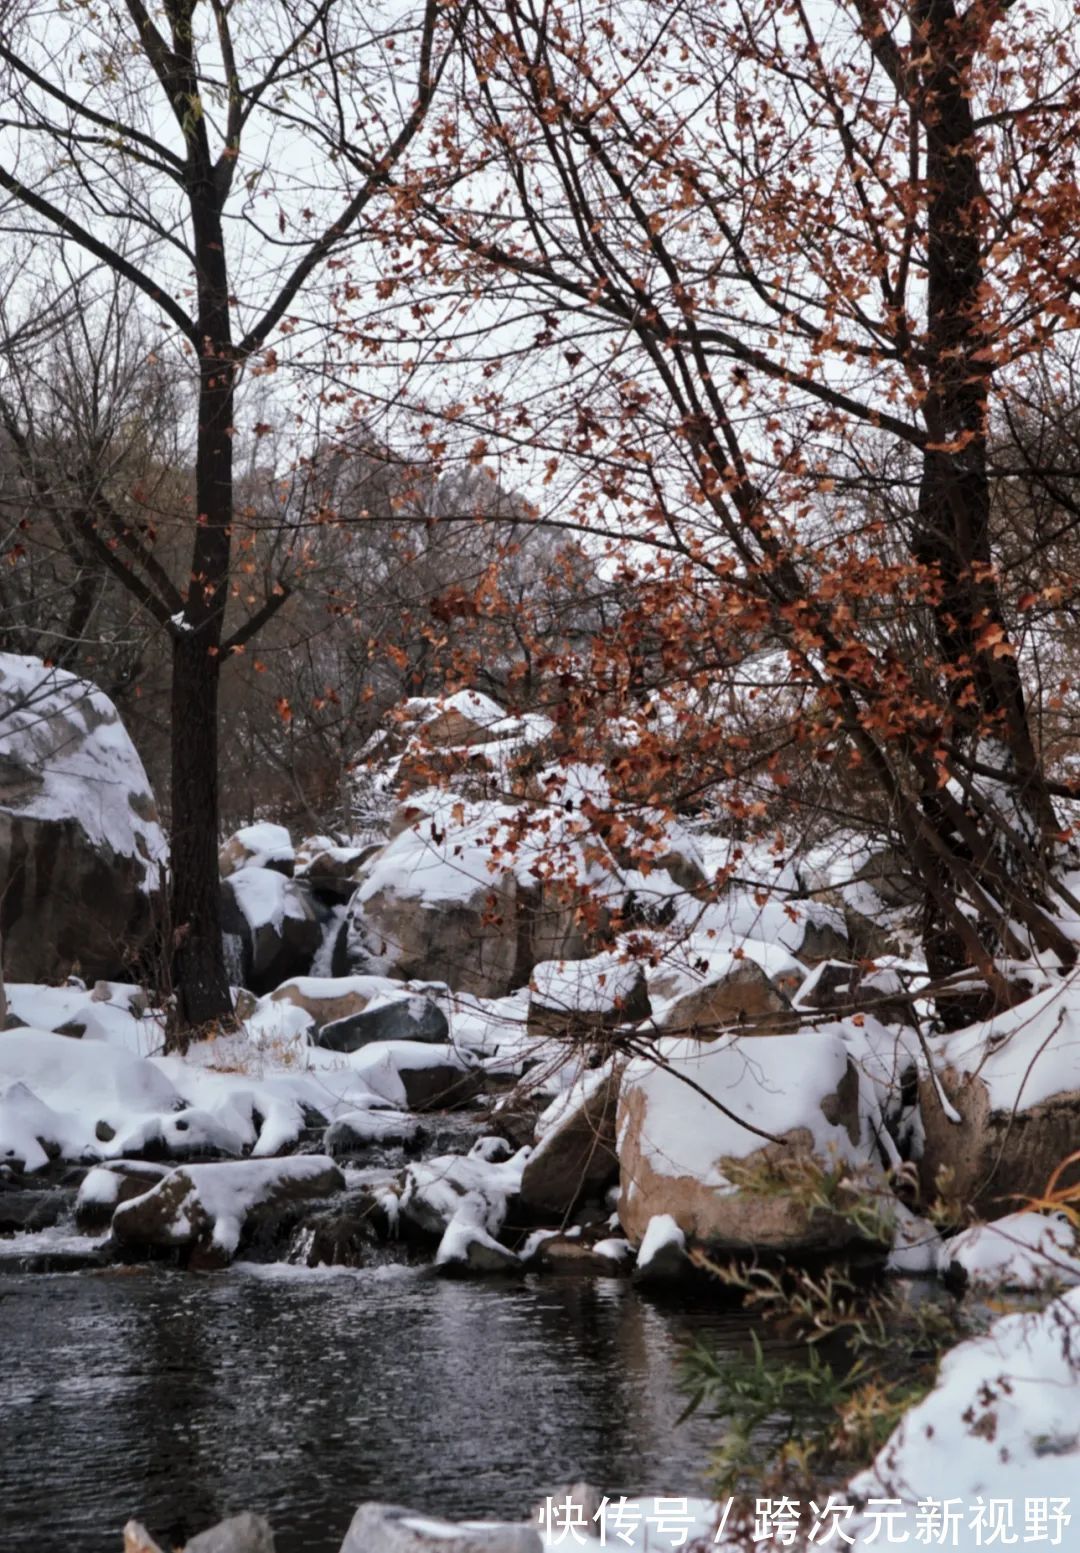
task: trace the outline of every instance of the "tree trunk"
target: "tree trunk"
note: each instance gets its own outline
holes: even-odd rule
[[[970,819],[959,811],[952,795],[931,784],[924,795],[924,809],[963,867],[972,868],[1005,914],[1024,918],[1035,931],[1046,896],[1039,883],[1058,825],[1031,735],[1020,673],[1006,635],[1000,596],[991,568],[991,495],[987,464],[988,400],[994,325],[984,292],[983,238],[986,213],[967,78],[973,39],[964,30],[976,23],[959,19],[952,0],[922,0],[913,15],[924,66],[919,110],[926,136],[928,345],[931,366],[924,410],[930,445],[924,455],[912,551],[933,577],[935,629],[949,688],[950,726],[945,734],[962,756],[977,761],[990,749],[989,764],[1003,769],[1010,801],[1001,825],[985,808],[969,803]],[[943,976],[967,963],[966,955],[931,904],[927,912],[924,935],[931,972]],[[980,930],[990,949],[997,948],[998,927],[987,922]]]
[[[231,1014],[231,997],[225,968],[220,920],[220,887],[218,875],[218,663],[195,633],[181,633],[174,642],[172,662],[172,824],[171,835],[172,891],[171,918],[174,937],[173,983],[178,995],[180,1021],[184,1026],[197,1026]]]
[[[172,697],[172,917],[174,936],[173,978],[182,1025],[197,1026],[232,1015],[232,999],[225,967],[221,929],[219,868],[218,703],[220,652],[228,593],[233,513],[233,460],[235,360],[232,346],[224,240],[212,173],[205,167],[190,191],[198,271],[200,357],[197,443],[195,477],[196,517],[191,572],[184,614],[174,639]]]

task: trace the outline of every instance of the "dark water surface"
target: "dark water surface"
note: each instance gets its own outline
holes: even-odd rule
[[[697,1333],[720,1347],[745,1348],[748,1318],[707,1305],[659,1306],[618,1280],[531,1279],[521,1284],[449,1283],[403,1267],[321,1276],[276,1267],[203,1278],[152,1269],[35,1276],[0,1275],[0,1551],[11,1553],[119,1553],[123,1522],[135,1515],[168,1547],[240,1508],[265,1512],[276,1530],[279,1553],[336,1553],[356,1504],[373,1497],[449,1514],[524,1516],[543,1490],[583,1477],[610,1490],[685,1494],[700,1489],[717,1425],[699,1417],[675,1427],[684,1402],[676,1375],[681,1346]]]

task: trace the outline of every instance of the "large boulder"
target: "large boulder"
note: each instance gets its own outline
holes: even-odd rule
[[[729,956],[727,962],[701,972],[673,971],[653,978],[654,1023],[664,1034],[701,1034],[738,1028],[749,1035],[791,1034],[799,1025],[787,997],[754,958]]]
[[[314,1038],[314,1045],[348,1054],[376,1041],[403,1040],[424,1043],[445,1043],[449,1036],[449,1024],[444,1011],[429,997],[418,994],[380,1001],[367,1008],[323,1025]]]
[[[563,1035],[581,1037],[648,1019],[651,1010],[644,969],[640,963],[618,953],[608,952],[582,960],[543,962],[534,968],[530,982],[528,1032],[538,1036]]]
[[[225,1265],[236,1252],[245,1229],[255,1221],[271,1218],[292,1204],[327,1197],[344,1188],[344,1177],[333,1161],[324,1156],[302,1156],[279,1159],[251,1159],[240,1162],[189,1166],[176,1169],[149,1191],[117,1206],[111,1223],[114,1237],[123,1246],[138,1250],[180,1250],[203,1266]]]
[[[601,1193],[617,1176],[616,1127],[621,1068],[608,1064],[602,1069],[590,1072],[564,1096],[560,1096],[541,1120],[541,1138],[524,1167],[520,1194],[523,1206],[540,1218],[562,1220],[582,1197]]]
[[[12,981],[58,981],[75,971],[87,980],[123,976],[147,946],[162,917],[159,893],[166,860],[166,845],[145,771],[111,701],[91,684],[33,658],[0,653],[0,927],[5,971]]]
[[[527,982],[534,967],[544,960],[574,960],[586,957],[607,921],[605,903],[613,881],[592,847],[588,850],[566,816],[539,809],[528,813],[526,826],[517,810],[497,803],[467,803],[447,794],[428,794],[415,819],[389,842],[371,863],[351,903],[335,949],[334,974],[379,973],[410,979],[445,982],[451,989],[496,998]]]
[[[310,1015],[314,1030],[364,1011],[373,1000],[386,995],[402,996],[401,983],[389,978],[369,976],[331,977],[297,976],[277,986],[269,996],[272,1003],[290,1003]]]
[[[272,868],[249,865],[241,868],[222,881],[222,930],[232,948],[233,972],[244,987],[260,996],[271,991],[287,978],[302,976],[309,970],[322,938],[322,921],[308,889]]]
[[[1019,1200],[1041,1196],[1056,1168],[1080,1146],[1080,990],[1058,985],[996,1017],[957,1031],[935,1045],[933,1072],[921,1075],[919,1099],[924,1141],[918,1166],[923,1199],[929,1203],[941,1192],[959,1222],[970,1207],[982,1218],[995,1219],[1016,1209]],[[1061,1176],[1060,1186],[1080,1184],[1080,1168],[1074,1165]]]
[[[805,1252],[834,1249],[860,1239],[852,1220],[821,1205],[823,1193],[843,1202],[839,1179],[872,1163],[873,1147],[857,1070],[837,1033],[809,1031],[751,1043],[736,1037],[710,1042],[668,1038],[657,1041],[658,1061],[640,1060],[626,1068],[619,1109],[618,1142],[621,1188],[619,1218],[630,1241],[640,1246],[651,1220],[667,1215],[690,1246],[719,1252],[750,1251]]]

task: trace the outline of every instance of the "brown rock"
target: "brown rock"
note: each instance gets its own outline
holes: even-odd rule
[[[539,1217],[563,1220],[581,1197],[600,1193],[618,1174],[618,1159],[615,1151],[617,1110],[622,1071],[621,1066],[602,1079],[570,1113],[543,1137],[525,1165],[520,1196],[523,1206]]]
[[[970,1208],[982,1219],[991,1220],[1016,1211],[1024,1199],[1041,1196],[1055,1168],[1080,1147],[1080,1091],[1062,1092],[1028,1108],[1012,1110],[993,1109],[984,1080],[949,1068],[937,1075],[946,1097],[963,1121],[949,1121],[930,1078],[920,1078],[919,1105],[924,1131],[924,1148],[918,1167],[922,1200],[932,1204],[941,1186],[946,1200],[955,1204],[958,1223]],[[1061,1178],[1060,1185],[1080,1184],[1080,1167],[1074,1167]]]
[[[666,1034],[693,1032],[699,1036],[711,1030],[718,1032],[736,1026],[744,1027],[747,1035],[769,1035],[790,1034],[799,1027],[789,1001],[755,960],[746,957],[720,976],[679,995],[655,1016],[656,1026]]]
[[[343,1174],[331,1160],[317,1155],[290,1158],[190,1166],[175,1169],[150,1191],[117,1207],[112,1220],[113,1235],[121,1245],[146,1250],[181,1250],[192,1266],[207,1269],[229,1262],[242,1230],[256,1221],[270,1218],[291,1204],[329,1196],[345,1187]]]
[[[860,1155],[859,1076],[837,1037],[808,1034],[786,1039],[817,1044],[810,1057],[822,1073],[821,1111],[835,1129],[836,1160],[815,1157],[815,1137],[806,1125],[783,1126],[783,1115],[805,1115],[806,1098],[800,1077],[783,1086],[787,1056],[779,1041],[766,1043],[771,1054],[768,1064],[762,1057],[760,1081],[774,1100],[778,1139],[735,1159],[718,1151],[707,1174],[687,1173],[679,1156],[679,1138],[671,1130],[670,1085],[679,1084],[679,1075],[656,1070],[624,1081],[618,1123],[621,1193],[618,1217],[629,1240],[639,1246],[652,1217],[670,1215],[690,1247],[720,1252],[768,1251],[802,1253],[832,1250],[859,1242],[856,1227],[841,1215],[819,1207],[814,1199],[831,1169],[848,1168]],[[691,1065],[686,1071],[710,1093],[731,1101],[733,1084],[747,1073],[737,1040],[725,1050],[717,1048],[716,1067]],[[700,1129],[708,1124],[708,1102],[687,1091],[687,1128],[699,1144],[693,1157],[700,1157]],[[650,1116],[650,1095],[667,1104],[668,1130],[656,1138]],[[726,1189],[713,1175],[730,1183]]]
[[[287,982],[274,989],[271,995],[271,1001],[287,1001],[311,1015],[317,1029],[325,1025],[361,1012],[366,1008],[370,999],[354,989],[332,995],[316,995],[302,989],[293,982]]]

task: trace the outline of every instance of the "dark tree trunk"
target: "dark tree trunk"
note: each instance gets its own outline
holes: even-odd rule
[[[220,656],[229,579],[233,510],[233,457],[235,364],[228,299],[228,282],[219,200],[210,166],[195,174],[190,192],[198,273],[200,358],[199,411],[195,477],[196,522],[187,600],[173,646],[172,717],[172,918],[174,937],[173,981],[182,1025],[196,1026],[231,1015],[232,1005],[223,952],[217,855],[219,842],[218,703]]]
[[[196,633],[183,633],[173,646],[171,708],[174,736],[172,740],[172,822],[171,833],[172,891],[171,916],[174,935],[173,983],[178,996],[181,1024],[194,1027],[231,1014],[231,1000],[223,957],[218,874],[218,665]]]
[[[979,23],[958,17],[952,0],[924,0],[915,7],[916,50],[925,62],[919,106],[926,138],[928,268],[927,273],[929,381],[924,410],[930,444],[924,455],[912,552],[931,573],[935,584],[934,619],[940,653],[949,682],[951,727],[945,733],[962,759],[979,761],[990,748],[989,764],[1002,769],[1011,798],[1003,826],[974,806],[966,819],[951,796],[930,783],[924,797],[925,810],[964,868],[971,869],[1007,914],[1027,918],[1032,902],[1040,913],[1040,876],[1058,826],[1030,731],[1021,676],[1007,641],[999,591],[991,570],[991,493],[987,465],[988,399],[994,329],[984,293],[983,240],[986,210],[979,174],[977,140],[967,88],[967,69],[975,41],[965,30]],[[962,949],[931,906],[926,920],[926,952],[933,973],[946,974],[967,962]],[[985,923],[981,931],[990,948],[998,948],[996,925]]]

